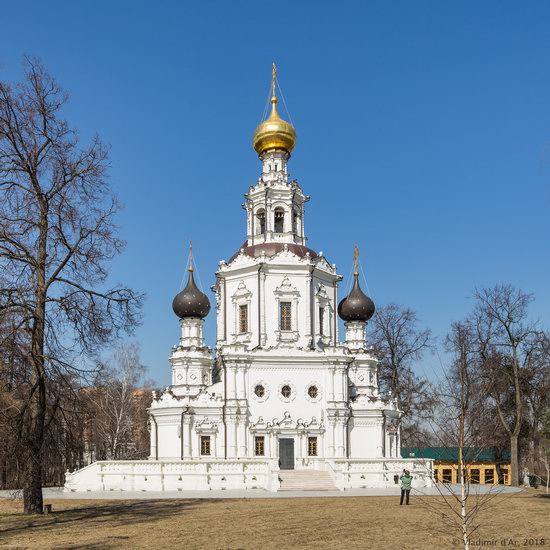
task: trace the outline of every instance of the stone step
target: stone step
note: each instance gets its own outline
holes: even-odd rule
[[[329,472],[324,471],[306,470],[283,470],[279,472],[279,478],[281,482],[280,491],[296,491],[301,490],[312,491],[316,490],[323,491],[338,490]]]

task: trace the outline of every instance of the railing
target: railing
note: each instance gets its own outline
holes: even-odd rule
[[[433,461],[426,459],[415,459],[382,458],[378,459],[335,459],[330,462],[337,487],[341,489],[375,487],[389,487],[397,485],[400,476],[404,469],[410,470],[413,480],[413,486],[420,487],[432,486]]]
[[[189,460],[179,461],[99,461],[73,473],[66,473],[65,491],[169,491],[227,489],[247,489],[260,488],[275,492],[279,488],[277,460],[214,460],[202,459],[198,461]]]

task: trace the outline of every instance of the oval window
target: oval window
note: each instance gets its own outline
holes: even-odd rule
[[[254,390],[256,396],[260,398],[264,396],[265,394],[265,390],[264,386],[260,385],[257,385]]]
[[[290,386],[288,385],[284,385],[281,389],[281,393],[283,397],[288,398],[291,396],[292,391]]]
[[[318,394],[318,389],[316,386],[312,385],[308,388],[308,393],[309,397],[313,399],[317,398]]]

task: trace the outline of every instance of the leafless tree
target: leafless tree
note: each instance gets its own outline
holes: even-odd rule
[[[477,347],[481,360],[481,368],[484,373],[487,392],[494,404],[498,417],[510,440],[511,464],[511,481],[514,486],[519,486],[519,448],[518,441],[524,418],[525,400],[524,381],[530,369],[536,368],[537,352],[541,344],[541,331],[528,320],[528,309],[533,297],[510,285],[504,284],[489,288],[475,290],[476,307],[469,321],[476,336]]]
[[[17,440],[22,454],[24,507],[25,513],[41,513],[45,435],[58,415],[61,399],[56,389],[71,384],[69,373],[85,372],[88,358],[122,331],[130,331],[138,323],[141,295],[123,286],[108,287],[108,262],[123,250],[125,244],[117,235],[114,217],[120,207],[107,180],[108,149],[96,136],[88,146],[80,146],[77,134],[62,117],[67,95],[37,59],[27,58],[25,62],[25,78],[15,86],[0,81],[0,314],[9,318],[24,360],[20,367],[29,370],[22,376],[28,381],[22,390],[23,402],[17,416]]]
[[[550,334],[540,331],[532,352],[528,366],[522,374],[522,387],[525,397],[525,407],[524,422],[527,426],[527,445],[530,456],[530,471],[536,476],[539,472],[539,465],[544,462],[544,453],[540,446],[544,444],[544,422],[546,411],[550,411]]]
[[[550,407],[545,410],[541,417],[541,429],[540,429],[542,444],[542,452],[543,462],[545,469],[545,477],[546,493],[548,494],[550,490]]]
[[[453,537],[461,541],[464,550],[469,550],[471,537],[479,527],[480,512],[488,507],[493,498],[503,490],[498,487],[491,487],[487,492],[482,492],[477,484],[472,486],[469,471],[470,467],[477,462],[483,441],[483,433],[480,428],[485,407],[485,396],[479,391],[478,366],[479,359],[475,342],[475,336],[470,325],[464,322],[454,322],[445,342],[447,350],[452,356],[452,364],[448,372],[442,373],[442,378],[435,386],[432,399],[433,409],[427,421],[439,446],[450,451],[458,450],[457,471],[458,487],[451,484],[450,480],[440,479],[435,485],[443,500],[443,506],[439,503],[435,506],[430,500],[422,499],[421,504],[431,510],[439,521],[440,531],[447,534],[451,532]]]
[[[406,445],[408,439],[413,440],[422,429],[418,418],[430,407],[430,399],[429,384],[426,378],[417,376],[413,369],[414,362],[420,360],[425,352],[431,348],[433,342],[430,329],[419,328],[419,320],[415,312],[408,308],[393,303],[378,309],[371,323],[371,330],[370,339],[381,359],[380,379],[382,391],[391,392],[392,396],[397,397],[400,408],[404,411],[402,430],[403,441]]]
[[[99,443],[106,451],[106,459],[127,459],[135,452],[135,433],[144,427],[139,424],[144,421],[136,412],[140,409],[135,405],[140,396],[138,393],[139,383],[143,378],[145,370],[140,361],[139,348],[135,343],[117,349],[110,364],[106,364],[101,370],[101,384],[96,384],[95,398],[92,406],[96,419],[95,424]]]

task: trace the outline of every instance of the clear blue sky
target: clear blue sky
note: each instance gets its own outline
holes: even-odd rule
[[[261,168],[250,142],[265,105],[273,59],[279,66],[279,78],[299,139],[289,168],[312,199],[307,206],[306,227],[310,247],[323,252],[348,278],[355,241],[359,243],[370,290],[378,305],[394,301],[412,307],[436,335],[445,335],[451,321],[468,313],[472,288],[506,281],[536,294],[533,315],[550,325],[550,3],[543,1],[428,2],[424,1],[336,2],[132,2],[2,1],[0,79],[20,79],[22,54],[38,55],[72,96],[66,115],[85,140],[96,131],[112,148],[112,182],[125,208],[118,221],[129,248],[113,265],[113,278],[147,292],[143,323],[137,334],[150,375],[163,385],[171,380],[167,358],[180,333],[170,302],[181,286],[189,241],[192,237],[203,289],[211,286],[218,260],[228,258],[244,240],[243,194],[256,179]],[[206,320],[209,343],[214,344],[214,313]],[[439,368],[437,358],[427,358],[421,369]]]

